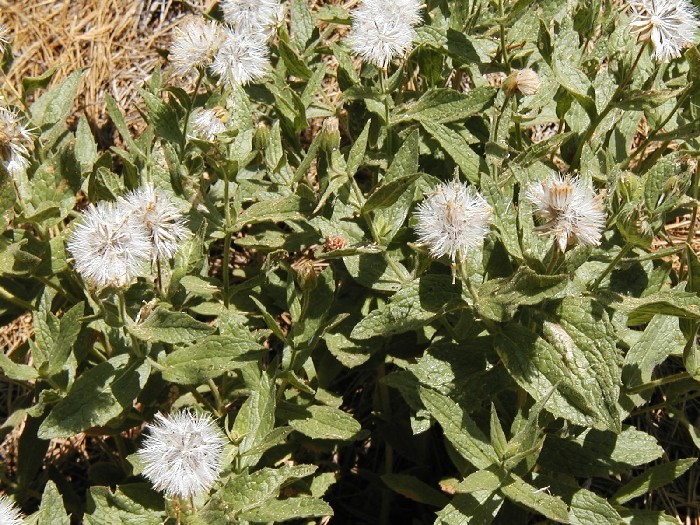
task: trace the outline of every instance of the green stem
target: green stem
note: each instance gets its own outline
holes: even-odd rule
[[[556,239],[553,244],[553,249],[552,247],[553,252],[545,272],[546,275],[551,275],[559,259],[560,249],[559,251],[559,246]]]
[[[604,279],[615,267],[620,261],[632,248],[632,244],[626,243],[620,251],[599,276],[592,284],[589,290],[593,291],[597,289]]]
[[[644,391],[656,388],[662,386],[680,381],[691,378],[691,375],[686,371],[672,375],[655,380],[629,389],[626,391],[631,394],[637,394]]]
[[[230,194],[230,185],[228,173],[225,173],[224,181],[225,231],[223,253],[222,271],[223,273],[223,294],[224,306],[228,309],[230,300],[230,284],[229,271],[230,253],[232,232],[231,231]]]
[[[522,133],[520,123],[517,119],[514,119],[515,132],[516,148],[521,151],[523,150],[522,139]],[[518,108],[517,99],[514,97],[512,97],[513,115],[517,117],[518,113]]]
[[[503,62],[507,71],[511,70],[510,69],[510,62],[507,49],[505,35],[505,26],[503,22],[504,18],[504,9],[503,0],[499,0],[499,23],[500,39],[501,51]]]
[[[213,379],[209,379],[207,383],[214,398],[216,405],[217,410],[216,411],[218,415],[223,415],[223,409],[224,405],[218,388]]]
[[[16,305],[24,310],[31,312],[34,310],[34,306],[28,302],[16,297],[2,287],[0,287],[0,297],[5,300]]]
[[[578,169],[580,165],[582,152],[584,145],[591,139],[597,128],[614,107],[614,104],[631,79],[632,75],[638,64],[647,44],[643,44],[640,48],[638,53],[632,65],[606,105],[603,109],[587,128],[583,136],[580,140],[570,166],[570,171]]]
[[[699,190],[700,177],[697,172],[692,175],[692,190],[691,194],[695,202],[694,201],[688,233],[686,238],[686,242],[688,249],[692,249],[692,241],[695,235],[698,213],[698,207],[697,202]],[[679,275],[684,275],[685,271],[683,264],[684,262],[681,258],[681,267],[679,271]],[[688,261],[688,267],[690,267],[690,263]]]
[[[129,336],[135,353],[137,357],[142,358],[145,356],[138,339],[131,332],[128,328],[134,322],[128,315],[126,307],[126,302],[123,291],[119,290],[117,294],[120,316],[122,321],[125,334]]]
[[[391,159],[393,150],[393,145],[392,130],[390,122],[390,106],[389,102],[390,98],[389,88],[388,73],[387,69],[381,69],[381,82],[384,102],[385,112],[386,134],[387,134],[386,143],[387,162]]]
[[[401,280],[402,282],[405,281],[408,276],[406,274],[406,270],[398,266],[396,262],[388,255],[386,251],[382,251],[383,257],[387,263]],[[372,212],[362,213],[362,214],[370,229],[371,234],[375,243],[380,244],[381,240],[379,236],[370,214]]]
[[[194,105],[197,94],[204,76],[204,69],[199,69],[198,75],[194,89],[188,106],[186,109],[183,126],[181,150],[181,154],[184,158],[184,153],[187,140],[187,129],[189,121]]]
[[[665,118],[640,144],[619,167],[623,170],[625,170],[636,156],[643,152],[670,120],[676,112],[677,112],[688,97],[690,90],[686,90],[681,94],[673,108]]]

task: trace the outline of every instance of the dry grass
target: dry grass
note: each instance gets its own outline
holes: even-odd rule
[[[175,0],[0,0],[0,21],[10,29],[15,59],[9,74],[2,79],[2,89],[10,98],[16,92],[23,78],[41,75],[53,66],[58,69],[52,83],[59,83],[70,73],[81,67],[88,68],[74,109],[84,112],[93,125],[102,126],[106,120],[105,96],[110,92],[127,116],[127,123],[136,130],[140,127],[140,118],[134,102],[136,90],[162,61],[159,51],[167,47],[172,25],[186,13],[183,2]],[[194,9],[206,10],[212,6],[214,0],[196,0],[187,2]]]

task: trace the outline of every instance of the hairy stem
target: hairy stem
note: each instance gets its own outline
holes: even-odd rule
[[[592,291],[596,290],[600,285],[604,279],[615,267],[622,259],[632,248],[632,244],[626,243],[620,251],[604,270],[592,284],[589,290]]]

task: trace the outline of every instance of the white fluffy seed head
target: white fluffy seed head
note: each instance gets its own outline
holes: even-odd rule
[[[34,145],[33,138],[30,128],[24,123],[18,111],[6,107],[0,106],[0,156],[8,173],[15,178],[24,173],[30,164],[28,158]]]
[[[352,13],[352,29],[348,37],[348,42],[353,52],[365,60],[382,68],[386,68],[392,59],[405,56],[411,50],[416,34],[414,27],[421,22],[421,4],[416,0],[363,0],[360,4]]]
[[[606,223],[606,214],[602,196],[598,195],[578,178],[573,178],[556,175],[545,180],[531,185],[526,194],[526,199],[533,204],[535,215],[545,223],[536,229],[546,235],[553,235],[562,253],[570,243],[576,241],[585,246],[598,246]]]
[[[143,475],[152,482],[156,489],[165,492],[168,497],[178,497],[184,499],[197,496],[208,492],[217,480],[221,469],[225,438],[212,419],[207,415],[198,415],[188,409],[165,416],[157,413],[154,424],[147,426],[149,433],[144,440],[138,454],[144,465]]]
[[[119,205],[123,207],[132,218],[140,223],[151,243],[151,260],[154,264],[158,260],[170,260],[176,255],[183,243],[192,233],[185,226],[185,218],[172,199],[168,194],[149,183],[135,190],[130,192],[119,199]]]
[[[83,213],[77,222],[68,240],[67,247],[75,261],[75,268],[88,283],[98,288],[103,288],[108,286],[123,287],[131,283],[135,277],[145,273],[151,254],[151,243],[146,230],[129,209],[112,202],[100,202],[96,205],[91,204]]]
[[[641,42],[652,42],[654,49],[654,56],[658,62],[665,62],[680,56],[684,48],[693,45],[699,28],[698,11],[692,3],[686,0],[628,0],[632,11],[631,29]]]
[[[448,254],[453,262],[464,257],[469,249],[479,248],[488,232],[492,209],[481,195],[473,188],[457,181],[440,184],[418,207],[415,213],[418,223],[415,228],[420,243],[426,246],[433,257],[437,258]]]
[[[224,16],[224,20],[235,30],[243,33],[263,35],[267,39],[271,37],[274,33],[275,28],[282,19],[284,15],[284,6],[277,0],[221,0],[220,5]]]
[[[7,45],[11,42],[10,31],[5,24],[0,24],[0,47],[8,46]]]
[[[202,108],[193,113],[192,120],[191,130],[194,137],[212,142],[218,134],[226,130],[225,121],[229,118],[224,108],[217,107],[212,109],[206,109]]]
[[[200,70],[210,65],[215,54],[224,40],[224,34],[219,24],[213,21],[205,21],[201,18],[191,17],[175,29],[171,45],[169,58],[174,74],[181,76],[185,76],[195,71]]]
[[[227,83],[244,85],[262,78],[268,71],[270,67],[268,46],[260,34],[252,34],[234,30],[225,30],[226,38],[218,51],[210,68],[211,72]]]
[[[12,500],[5,495],[0,495],[0,525],[21,525],[23,522],[23,518],[21,512]]]

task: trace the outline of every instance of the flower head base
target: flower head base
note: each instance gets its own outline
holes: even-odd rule
[[[385,69],[393,58],[405,56],[411,50],[416,34],[414,26],[421,22],[421,4],[416,0],[364,0],[352,13],[353,20],[351,33],[348,37],[349,44],[354,53],[360,56],[367,61]]]
[[[88,283],[99,288],[110,286],[121,287],[128,285],[135,277],[142,274],[151,256],[151,243],[145,228],[134,217],[130,210],[110,202],[101,202],[96,205],[91,205],[83,212],[68,241],[67,247],[75,260],[75,268]]]
[[[641,42],[652,42],[654,49],[654,55],[657,61],[666,62],[681,55],[683,49],[693,44],[700,25],[697,18],[697,10],[693,4],[686,0],[628,0],[632,10],[631,30]]]
[[[284,13],[284,6],[277,0],[221,0],[220,5],[226,22],[238,32],[252,34],[262,34],[266,38],[270,38],[274,32],[276,25],[282,20]]]
[[[120,199],[119,203],[133,219],[140,222],[152,246],[151,253],[151,260],[154,264],[158,259],[167,260],[174,258],[184,240],[190,236],[190,232],[185,226],[185,220],[182,214],[167,194],[150,184],[146,184],[138,189],[130,192]]]
[[[504,80],[503,87],[504,91],[510,96],[514,95],[516,91],[520,92],[523,95],[532,95],[536,94],[540,86],[540,81],[536,72],[528,68],[523,69],[516,69]]]
[[[23,518],[20,511],[12,500],[5,495],[0,495],[0,525],[21,525],[23,522]]]
[[[224,108],[218,107],[211,109],[200,109],[192,116],[192,130],[194,137],[212,142],[218,134],[226,131],[225,123],[228,119],[228,114]]]
[[[552,176],[546,180],[531,185],[525,197],[535,206],[535,215],[546,223],[536,228],[545,234],[554,236],[558,245],[562,252],[566,250],[567,245],[576,240],[584,246],[599,246],[606,219],[606,214],[601,195],[597,195],[579,179],[559,176]]]
[[[211,64],[214,56],[225,38],[223,32],[218,23],[211,21],[207,22],[199,18],[192,17],[175,29],[174,37],[171,45],[169,58],[172,65],[173,71],[176,75],[185,76],[195,71],[206,67]]]
[[[211,72],[230,84],[244,85],[262,78],[267,72],[270,66],[268,49],[264,40],[258,35],[232,30],[227,30],[225,39],[216,55],[210,68]]]
[[[155,423],[147,426],[150,433],[144,440],[143,445],[138,454],[145,466],[142,474],[152,482],[156,489],[165,492],[168,497],[190,498],[208,492],[218,478],[222,463],[222,455],[225,439],[220,430],[208,415],[198,415],[188,410],[184,410],[167,416],[160,414],[155,415]]]
[[[479,247],[488,232],[492,209],[485,200],[475,189],[457,181],[441,184],[419,205],[415,215],[419,221],[416,228],[420,243],[426,245],[433,257],[438,258],[444,255],[449,255],[453,262],[465,256],[468,250]]]
[[[28,158],[33,147],[33,138],[29,128],[22,123],[18,112],[9,108],[0,106],[0,156],[8,172],[12,177],[16,177],[24,173],[30,164]]]

